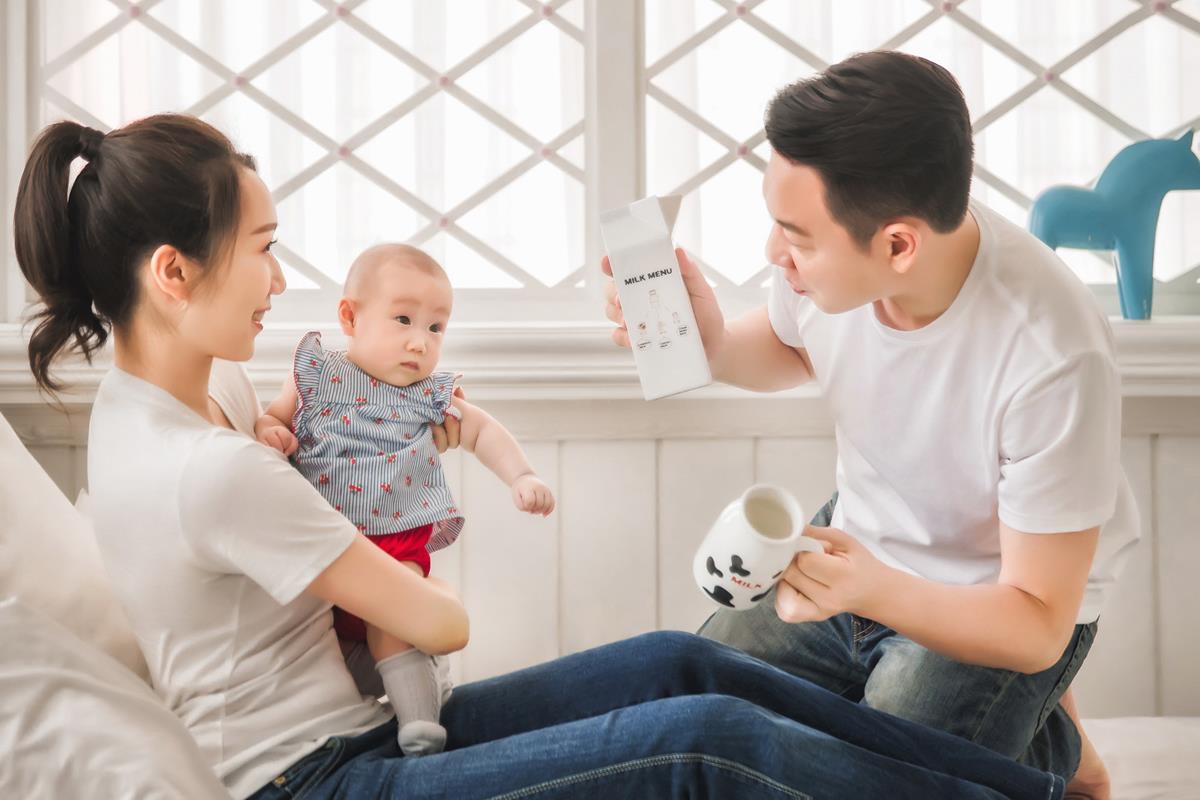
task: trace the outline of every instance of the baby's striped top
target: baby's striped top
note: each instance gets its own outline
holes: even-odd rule
[[[367,536],[394,533],[432,523],[435,528],[427,549],[432,552],[452,544],[465,522],[449,490],[432,437],[431,425],[442,424],[446,414],[461,416],[450,404],[458,374],[439,371],[412,385],[399,387],[377,380],[349,361],[343,351],[324,351],[317,331],[303,336],[295,352],[293,370],[299,402],[291,425],[300,445],[292,459],[297,468],[327,499]]]

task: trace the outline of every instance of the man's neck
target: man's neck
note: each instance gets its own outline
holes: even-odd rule
[[[900,281],[897,292],[874,303],[876,315],[885,325],[900,330],[916,330],[930,324],[949,309],[965,283],[977,256],[980,242],[979,226],[969,211],[958,229],[943,235],[935,234],[924,243],[919,259]]]

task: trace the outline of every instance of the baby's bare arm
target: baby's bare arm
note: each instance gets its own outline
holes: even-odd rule
[[[461,445],[510,487],[519,478],[534,472],[519,444],[507,429],[483,410],[469,403],[456,395],[451,403],[462,415],[460,426],[461,434]]]

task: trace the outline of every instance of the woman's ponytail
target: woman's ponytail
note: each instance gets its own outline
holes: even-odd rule
[[[68,346],[79,349],[90,362],[93,353],[105,343],[109,331],[93,309],[92,295],[81,267],[78,250],[80,215],[86,211],[74,197],[68,198],[68,184],[72,162],[81,155],[93,161],[101,157],[103,133],[72,122],[60,122],[46,128],[35,142],[18,187],[14,219],[15,251],[22,271],[45,305],[33,318],[36,325],[29,343],[29,363],[38,386],[44,390],[57,391],[62,386],[50,376],[50,364]],[[95,169],[90,162],[83,172]]]

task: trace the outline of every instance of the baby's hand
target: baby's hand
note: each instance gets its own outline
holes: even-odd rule
[[[512,494],[515,506],[520,511],[547,516],[552,512],[555,506],[555,501],[552,493],[548,486],[533,474],[527,474],[518,478],[512,485]]]
[[[294,434],[282,425],[263,428],[258,433],[257,438],[259,442],[275,449],[288,456],[294,453],[298,446],[298,442]]]

